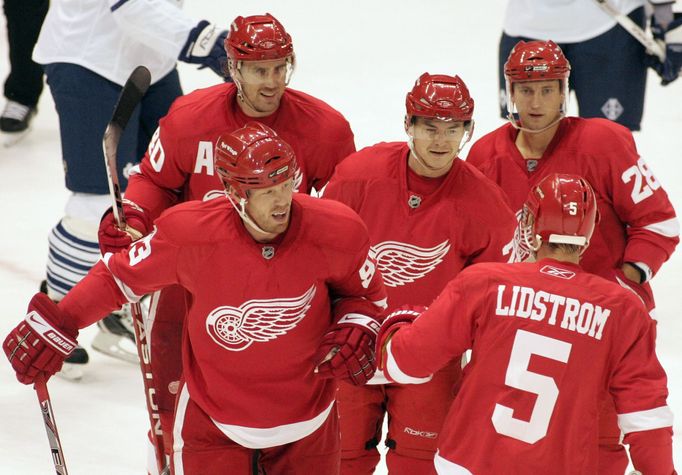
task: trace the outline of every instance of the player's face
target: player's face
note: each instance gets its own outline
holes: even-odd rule
[[[285,58],[276,60],[262,61],[241,61],[236,69],[232,70],[233,78],[241,85],[241,93],[246,97],[239,103],[245,114],[251,117],[263,117],[271,114],[277,110],[291,71],[291,61]]]
[[[564,100],[562,89],[559,80],[549,80],[545,81],[533,81],[514,83],[513,88],[512,99],[518,112],[521,125],[526,128],[533,130],[538,130],[547,126],[557,119],[561,111]]]
[[[420,175],[432,177],[440,176],[448,172],[451,165],[457,154],[465,132],[464,122],[458,121],[446,121],[420,117],[416,117],[415,123],[409,127],[408,133],[412,134],[414,150],[423,163],[410,156],[410,168]]]
[[[258,241],[264,242],[272,239],[287,229],[290,219],[290,213],[293,191],[293,178],[282,183],[266,188],[249,190],[246,211],[251,218],[268,235],[264,235],[256,230],[247,226],[251,235]]]

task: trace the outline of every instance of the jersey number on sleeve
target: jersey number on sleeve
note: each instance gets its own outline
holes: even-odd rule
[[[146,258],[151,254],[151,240],[156,231],[154,231],[138,241],[133,244],[130,248],[128,252],[129,258],[129,264],[131,267],[134,266]]]
[[[631,195],[632,200],[636,204],[642,201],[652,195],[654,191],[660,188],[660,184],[642,158],[639,158],[636,165],[634,165],[624,171],[621,177],[625,184],[629,183],[634,176],[634,183]],[[643,184],[643,177],[646,182],[647,183]]]
[[[518,330],[513,344],[505,379],[505,385],[538,395],[530,419],[526,421],[513,418],[514,409],[496,403],[492,418],[492,423],[498,433],[532,444],[546,436],[550,420],[560,391],[553,378],[528,371],[528,366],[532,355],[536,355],[567,363],[572,345],[566,342],[547,337],[523,330]]]

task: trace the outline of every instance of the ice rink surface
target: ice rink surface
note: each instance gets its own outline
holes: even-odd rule
[[[405,0],[327,1],[280,0],[274,3],[256,0],[240,3],[203,0],[187,1],[185,9],[192,15],[226,26],[235,16],[271,12],[281,20],[294,39],[298,64],[290,86],[317,96],[341,111],[352,124],[358,149],[383,140],[403,140],[404,96],[421,72],[459,74],[468,85],[476,102],[474,141],[503,123],[497,116],[497,46],[506,1],[464,2],[437,0],[410,2]],[[0,148],[0,204],[2,228],[0,240],[0,338],[4,336],[24,315],[28,301],[44,277],[48,232],[61,216],[67,195],[63,183],[57,118],[50,94],[46,87],[31,133],[12,148]],[[82,381],[75,383],[53,378],[49,386],[70,474],[144,474],[147,420],[139,369],[90,350],[91,362]],[[34,390],[18,383],[3,355],[0,359],[0,475],[54,473]],[[639,150],[669,194],[679,214],[682,210],[682,79],[663,89],[652,72],[649,79],[643,130],[635,135]],[[682,250],[678,250],[653,281],[658,307],[658,354],[669,375],[670,405],[677,416],[675,444],[676,468],[682,468],[682,341]],[[184,92],[214,84],[217,78],[211,72],[180,65]],[[0,23],[0,78],[4,79],[9,69],[5,25]],[[80,341],[88,348],[95,329],[82,330]],[[382,465],[378,473],[387,473]]]

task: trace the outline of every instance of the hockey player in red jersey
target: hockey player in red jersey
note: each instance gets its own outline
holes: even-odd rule
[[[480,139],[471,148],[467,160],[499,185],[506,193],[513,210],[520,210],[528,191],[549,173],[573,173],[584,177],[594,188],[601,217],[590,246],[581,261],[585,270],[615,281],[637,292],[650,311],[655,306],[649,281],[670,256],[679,241],[679,224],[668,196],[644,160],[638,154],[631,132],[624,127],[607,120],[565,117],[570,66],[559,47],[551,41],[520,41],[512,51],[505,66],[505,72],[511,107],[510,122]],[[618,443],[619,435],[612,402],[604,401],[602,474],[623,474],[627,465],[625,451]]]
[[[30,384],[38,374],[54,374],[75,344],[78,330],[92,323],[113,308],[174,283],[186,288],[191,300],[182,335],[183,378],[180,383],[174,422],[172,463],[175,474],[251,474],[254,466],[268,473],[338,474],[340,445],[335,403],[336,377],[363,385],[374,373],[374,344],[379,324],[376,318],[385,306],[386,296],[381,277],[370,254],[368,230],[358,215],[344,205],[293,192],[297,167],[293,150],[269,128],[256,122],[217,138],[215,168],[225,186],[226,194],[213,200],[181,203],[158,218],[152,232],[123,252],[107,255],[58,305],[39,293],[30,302],[28,316],[6,337],[3,347],[21,382]]]
[[[299,164],[299,172],[294,183],[299,191],[309,193],[313,188],[320,189],[327,183],[338,161],[355,150],[353,135],[349,125],[342,115],[320,100],[287,87],[295,62],[292,40],[279,21],[269,14],[237,18],[233,22],[225,42],[229,72],[235,84],[222,84],[196,91],[178,99],[160,124],[140,165],[132,171],[125,197],[130,202],[125,206],[130,225],[143,235],[151,231],[151,223],[165,209],[180,201],[209,199],[223,194],[222,186],[214,169],[213,156],[216,138],[224,131],[235,130],[254,118],[274,129],[295,151]],[[185,291],[178,287],[170,287],[152,296],[148,326],[151,337],[153,370],[164,433],[168,436],[175,398],[174,394],[180,374],[180,340],[181,322],[187,306]],[[110,212],[100,224],[100,246],[103,252],[115,252],[126,247],[132,241],[128,234],[119,231]]]
[[[439,437],[435,466],[438,474],[598,474],[598,421],[600,394],[606,386],[615,401],[619,424],[625,434],[624,443],[629,444],[634,468],[646,475],[674,475],[672,455],[672,413],[666,402],[668,392],[666,375],[655,354],[655,324],[635,295],[617,284],[582,270],[577,262],[591,241],[597,207],[594,193],[587,181],[575,175],[551,174],[534,186],[523,208],[518,235],[534,253],[538,262],[509,264],[483,263],[466,268],[452,281],[427,310],[402,308],[386,317],[378,337],[378,358],[387,378],[404,383],[421,383],[466,349],[473,349],[472,360],[464,370],[464,380]]]
[[[408,142],[381,143],[364,149],[346,158],[338,167],[325,191],[325,197],[341,201],[357,211],[369,228],[372,253],[382,274],[389,298],[389,309],[404,304],[428,305],[459,271],[474,262],[503,261],[503,248],[512,241],[515,227],[514,215],[506,204],[502,190],[475,169],[458,158],[458,153],[469,138],[473,128],[474,103],[465,84],[458,76],[436,75],[425,73],[416,82],[406,99],[405,127],[409,138]],[[387,464],[390,474],[432,474],[437,437],[461,376],[461,358],[457,357],[436,374],[433,381],[420,387],[388,384],[384,378],[362,388],[340,383],[339,402],[342,437],[342,475],[372,474],[379,459],[377,445],[382,437],[381,431],[384,415],[388,413]]]

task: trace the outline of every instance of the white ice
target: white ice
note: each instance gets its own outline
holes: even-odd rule
[[[201,0],[186,2],[186,10],[198,19],[206,18],[225,26],[237,15],[271,12],[284,23],[296,42],[297,66],[291,86],[326,100],[345,115],[353,127],[358,148],[382,141],[403,139],[404,96],[421,72],[458,74],[466,81],[476,102],[476,139],[502,124],[497,115],[497,47],[505,0],[473,2],[384,0],[362,1],[357,0],[308,2],[303,0],[220,2]],[[2,338],[23,317],[28,301],[44,277],[48,231],[61,216],[67,194],[63,182],[57,118],[50,94],[45,88],[31,133],[12,148],[0,148],[0,204],[2,228],[0,237],[0,334]],[[70,474],[142,474],[145,469],[147,419],[139,369],[90,351],[91,361],[82,382],[74,383],[55,378],[48,383]],[[34,390],[18,383],[4,358],[0,362],[0,475],[54,473]],[[679,213],[682,209],[682,79],[664,89],[650,73],[643,131],[635,135],[641,153],[667,190]],[[682,251],[676,253],[653,281],[658,307],[658,354],[669,375],[669,404],[678,417],[676,432],[682,434],[682,317],[678,306],[682,297]],[[212,73],[180,65],[185,92],[216,82]],[[9,72],[7,44],[4,25],[0,26],[0,79]],[[675,437],[677,469],[682,468],[682,437]],[[95,331],[91,328],[81,332],[81,340],[88,348]],[[383,465],[377,473],[387,473]]]

